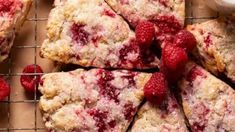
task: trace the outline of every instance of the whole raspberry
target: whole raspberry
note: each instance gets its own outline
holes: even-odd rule
[[[144,88],[144,94],[148,101],[149,101],[154,104],[160,105],[166,97],[167,93],[167,82],[165,77],[164,74],[163,74],[159,72],[160,73],[154,73],[150,79],[146,84]]]
[[[25,89],[26,90],[30,92],[34,92],[35,90],[35,86],[37,87],[40,81],[41,75],[22,75],[20,79],[21,83],[21,84]],[[43,73],[43,72],[40,66],[36,65],[29,65],[25,67],[23,71],[23,73]]]
[[[186,51],[182,48],[175,46],[171,44],[166,44],[163,49],[162,54],[162,56],[163,66],[166,67],[167,70],[173,71],[177,71],[183,69],[184,69],[185,66],[188,60],[188,57]]]
[[[154,24],[150,22],[146,21],[143,21],[139,23],[136,27],[136,28],[135,32],[137,41],[140,46],[141,47],[145,49],[149,48],[153,40],[154,40],[155,32]]]
[[[161,60],[160,71],[165,75],[166,79],[167,77],[168,83],[173,84],[177,82],[182,75],[183,71],[183,69],[176,71],[171,71],[164,66],[162,61]]]
[[[8,95],[9,97],[10,91],[10,87],[8,83],[2,78],[0,76],[0,101],[4,100],[4,97],[5,99]]]
[[[191,52],[194,48],[196,46],[197,42],[193,34],[186,30],[181,30],[181,31],[177,33],[175,37],[173,42],[174,44],[175,45],[179,47],[185,48],[187,52]]]

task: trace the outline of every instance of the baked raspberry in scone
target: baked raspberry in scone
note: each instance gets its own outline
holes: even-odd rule
[[[168,96],[168,97],[164,103],[162,105],[158,106],[152,104],[148,102],[143,105],[138,112],[133,125],[131,129],[131,132],[187,132],[188,130],[186,126],[183,114],[182,114],[178,105],[174,97],[172,96]]]
[[[201,62],[203,66],[211,72],[217,75],[221,74],[222,73],[224,74],[235,83],[235,22],[234,20],[224,19],[215,19],[217,20],[212,20],[198,24],[196,24],[188,26],[188,30],[194,34],[198,42],[196,50],[194,52],[195,57]]]
[[[183,78],[179,83],[179,88],[181,89],[181,93],[183,106],[184,111],[186,116],[189,121],[190,126],[193,132],[222,132],[226,131],[227,132],[231,132],[235,131],[235,91],[231,87],[215,77],[205,70],[199,66],[193,63],[188,63],[185,74]]]
[[[86,67],[113,68],[138,69],[156,68],[158,66],[159,62],[156,56],[149,49],[145,51],[141,50],[136,41],[135,34],[129,27],[127,23],[118,15],[102,0],[66,0],[62,1],[56,1],[55,3],[56,7],[50,13],[47,32],[48,32],[48,37],[43,44],[41,50],[41,55],[50,59],[61,62],[66,63],[71,63],[80,65]]]
[[[136,112],[139,105],[144,97],[143,88],[153,74],[133,72],[124,70],[108,71],[101,69],[94,69],[87,71],[79,69],[71,72],[54,73],[43,75],[39,89],[43,95],[40,100],[40,108],[42,111],[46,128],[51,131],[58,132],[72,132],[76,131],[87,132],[85,131],[94,132],[124,132],[126,131]]]
[[[24,21],[31,5],[32,1],[33,0],[0,0],[0,42],[0,62],[1,62],[8,57],[11,47],[12,47],[15,36],[16,33],[18,32]]]
[[[185,13],[185,0],[105,0],[117,13],[122,15],[132,26],[132,27],[136,27],[140,21],[144,21],[145,20],[153,22],[155,24],[156,38],[161,41],[166,40],[173,39],[173,35],[175,35],[178,31],[182,29],[184,25]]]

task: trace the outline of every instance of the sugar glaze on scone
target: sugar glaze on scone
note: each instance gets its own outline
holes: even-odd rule
[[[126,22],[118,15],[102,0],[66,0],[60,1],[56,0],[55,3],[55,7],[50,13],[48,25],[47,32],[48,39],[45,40],[42,46],[41,51],[42,56],[53,60],[65,63],[71,63],[80,65],[86,67],[113,68],[138,69],[156,68],[160,62],[155,55],[150,50],[142,52],[140,48],[136,42],[135,33],[131,30]]]
[[[189,63],[186,70],[185,74],[183,78],[178,85],[181,90],[182,101],[183,103],[183,108],[187,118],[188,118],[191,128],[193,132],[225,132],[223,131],[231,132],[235,131],[235,91],[231,87],[215,77],[205,70],[199,66],[194,63]]]
[[[87,71],[79,69],[74,71],[68,72],[55,73],[47,74],[42,77],[42,82],[39,89],[43,95],[40,100],[40,108],[42,111],[46,128],[51,131],[58,132],[69,132],[76,131],[89,132],[93,131],[102,132],[124,132],[126,131],[136,112],[139,105],[144,97],[143,88],[153,74],[133,72],[124,70],[108,71],[101,69],[94,69]]]
[[[140,21],[146,20],[149,21],[153,22],[155,24],[156,34],[157,39],[161,41],[172,39],[172,35],[175,35],[178,31],[182,29],[184,25],[185,13],[185,0],[105,0],[116,12],[124,17],[132,26],[132,27],[136,27]]]
[[[187,132],[188,130],[185,123],[184,117],[177,103],[175,97],[174,99],[173,95],[169,95],[165,101],[161,106],[157,106],[147,102],[142,106],[138,112],[133,125],[130,131],[133,132]]]
[[[32,2],[32,0],[0,0],[0,42],[0,62],[1,62],[7,58],[9,54],[11,47],[12,47],[15,36],[15,35],[19,30],[23,23],[27,15]]]
[[[188,30],[194,34],[198,42],[197,47],[194,53],[195,57],[201,62],[203,66],[211,72],[217,75],[221,74],[222,73],[224,74],[235,83],[235,20],[223,19],[215,19],[217,20],[212,20],[198,24],[196,24],[188,26]]]

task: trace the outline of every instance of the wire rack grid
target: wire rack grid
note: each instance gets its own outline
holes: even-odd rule
[[[37,105],[39,100],[38,99],[39,95],[35,92],[33,97],[31,98],[33,99],[25,100],[16,100],[18,101],[11,100],[10,96],[6,101],[2,101],[1,100],[0,105],[3,103],[7,104],[7,112],[8,110],[7,117],[7,127],[0,128],[0,132],[11,132],[18,131],[16,132],[22,131],[22,132],[26,131],[30,131],[41,132],[46,131],[44,127],[38,127],[37,112],[38,114]],[[10,112],[11,110],[11,104],[19,104],[22,103],[29,103],[35,106],[34,107],[33,113],[35,118],[34,121],[34,127],[29,128],[19,127],[16,128],[11,126],[11,116],[12,116]],[[47,21],[48,18],[44,17],[39,17],[38,14],[39,9],[38,5],[40,1],[41,0],[34,0],[33,6],[32,7],[35,11],[34,16],[33,18],[29,18],[25,21],[28,21],[33,22],[34,32],[35,34],[33,40],[34,38],[34,43],[33,45],[25,46],[13,46],[13,49],[27,49],[25,48],[33,49],[34,51],[33,55],[34,59],[34,63],[36,66],[38,57],[37,53],[37,49],[41,48],[40,47],[38,43],[38,38],[37,33],[39,29],[38,28],[38,22],[43,21]],[[214,15],[207,15],[201,16],[197,14],[194,13],[195,9],[201,10],[198,6],[193,5],[195,4],[200,5],[199,3],[201,2],[205,3],[201,0],[186,0],[186,22],[187,24],[191,24],[197,21],[212,19],[216,18],[220,15],[217,13],[211,13]],[[1,73],[0,71],[0,76],[4,76],[10,83],[10,80],[12,76],[31,75],[36,77],[36,75],[43,75],[37,73],[27,74],[20,72],[12,72],[12,68],[11,67],[13,62],[12,59],[12,55],[11,53],[7,61],[8,68],[8,72],[6,73]],[[199,14],[203,11],[202,9],[202,11],[198,11]]]

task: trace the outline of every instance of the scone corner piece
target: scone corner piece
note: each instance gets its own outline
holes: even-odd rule
[[[94,69],[90,70],[77,70],[69,72],[53,73],[47,74],[42,77],[42,82],[39,89],[43,94],[40,100],[40,108],[43,114],[46,128],[53,131],[72,131],[76,130],[81,131],[103,131],[107,130],[114,131],[119,131],[123,132],[126,131],[144,97],[143,90],[144,84],[148,82],[152,74],[128,71],[126,70],[109,71],[102,69]]]
[[[47,38],[44,42],[41,49],[41,55],[46,58],[64,63],[70,63],[80,65],[84,67],[112,68],[129,69],[151,69],[159,67],[159,60],[152,50],[150,49],[145,52],[142,52],[136,41],[135,33],[131,30],[129,26],[125,20],[110,8],[104,0],[92,0],[88,1],[82,0],[67,0],[60,3],[56,4],[55,8],[50,12],[47,31]]]

